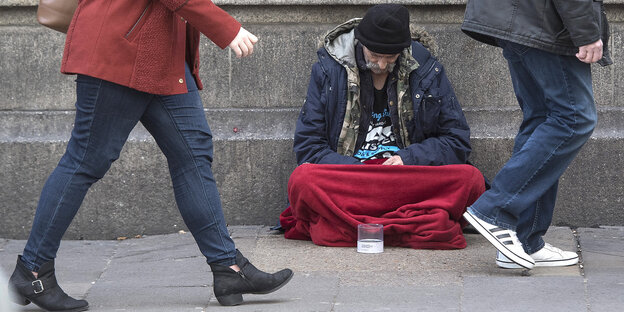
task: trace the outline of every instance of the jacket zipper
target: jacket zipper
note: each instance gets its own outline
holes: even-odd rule
[[[427,111],[425,97],[425,92],[424,92],[426,89],[423,90],[423,98],[420,102],[420,104],[422,107],[423,115],[425,115],[426,115]],[[426,71],[425,76],[429,74],[432,71],[436,64],[435,60],[431,65],[429,69]],[[432,97],[430,93],[428,97]],[[430,86],[427,87],[427,88],[428,89]],[[424,119],[425,116],[423,116]]]
[[[150,7],[152,3],[151,1],[150,1],[143,11],[138,19],[129,31],[125,36],[126,39],[131,35],[140,22],[141,22],[147,11]]]

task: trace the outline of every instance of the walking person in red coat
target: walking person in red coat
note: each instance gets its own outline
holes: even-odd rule
[[[31,302],[48,311],[82,311],[88,309],[88,302],[70,297],[58,286],[54,271],[54,260],[63,235],[74,217],[91,185],[101,179],[117,158],[131,130],[140,121],[151,134],[167,159],[177,204],[184,220],[214,274],[214,294],[222,305],[242,304],[244,293],[269,293],[285,285],[294,274],[287,268],[272,275],[258,270],[237,250],[227,230],[215,181],[211,169],[213,157],[212,137],[198,92],[203,87],[198,77],[200,32],[205,35],[221,48],[230,47],[239,58],[251,55],[258,39],[225,12],[208,0],[167,0],[89,1],[80,1],[68,31],[61,70],[64,74],[77,74],[77,95],[75,124],[65,153],[43,187],[30,235],[22,255],[18,256],[16,268],[9,282],[19,303],[24,305]]]

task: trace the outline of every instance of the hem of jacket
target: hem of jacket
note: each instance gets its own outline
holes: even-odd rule
[[[578,51],[578,47],[558,45],[551,42],[547,42],[534,38],[508,32],[493,28],[483,25],[464,21],[461,28],[462,31],[471,37],[479,41],[496,46],[494,38],[501,39],[538,49],[555,54],[571,56],[575,55]],[[492,40],[484,40],[483,36],[492,38]]]
[[[129,88],[142,92],[148,93],[154,95],[164,95],[162,96],[182,94],[189,93],[186,87],[180,92],[176,91],[172,88],[170,89],[166,89],[161,87],[149,88],[140,86],[132,85],[127,81],[123,81],[102,75],[97,73],[80,70],[76,70],[68,69],[63,66],[60,73],[67,75],[83,75],[103,80],[112,83],[117,84]],[[157,88],[160,92],[154,92]],[[198,83],[198,90],[201,90]],[[162,92],[163,90],[166,92]]]

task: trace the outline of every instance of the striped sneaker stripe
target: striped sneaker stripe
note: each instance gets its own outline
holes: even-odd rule
[[[495,236],[499,239],[507,238],[511,238],[511,235],[508,233],[504,233],[506,234],[502,234]]]
[[[493,233],[503,231],[507,231],[507,229],[499,227],[496,227],[489,230],[489,231]]]

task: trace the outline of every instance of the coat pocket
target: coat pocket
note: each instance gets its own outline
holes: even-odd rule
[[[430,94],[426,94],[423,100],[419,114],[419,115],[422,120],[424,137],[428,137],[436,133],[437,133],[438,119],[440,114],[440,110],[442,105],[443,98],[444,97]]]
[[[425,139],[434,135],[438,132],[438,123],[443,97],[439,95],[436,89],[432,89],[425,92],[419,105],[414,105],[414,117],[406,123],[411,143],[417,143],[422,141]]]
[[[137,36],[145,23],[152,9],[152,1],[150,1],[144,9],[136,21],[126,34],[124,38],[129,41],[133,41]]]

